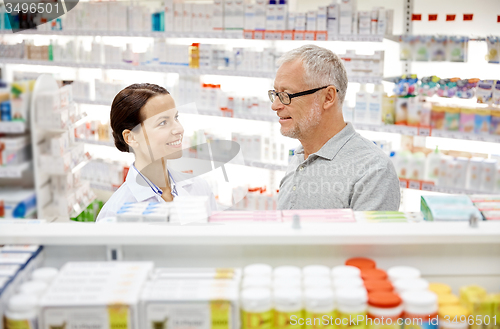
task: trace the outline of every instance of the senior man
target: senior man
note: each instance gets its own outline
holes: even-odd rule
[[[391,161],[375,144],[359,135],[351,124],[344,121],[342,113],[342,106],[346,93],[348,81],[345,69],[339,57],[331,51],[314,45],[306,45],[286,53],[278,61],[279,66],[274,83],[274,90],[269,91],[272,108],[278,116],[282,135],[300,140],[301,145],[297,149],[280,184],[278,203],[278,209],[352,208],[357,211],[375,210],[398,211],[400,203],[400,190],[398,177]]]

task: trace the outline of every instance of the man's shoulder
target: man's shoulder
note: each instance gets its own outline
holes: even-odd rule
[[[359,163],[366,163],[374,165],[379,165],[382,167],[386,167],[388,163],[391,163],[389,156],[382,151],[382,149],[373,142],[362,136],[357,132],[346,144],[342,149],[343,153],[342,155],[346,156],[348,155],[354,160]]]

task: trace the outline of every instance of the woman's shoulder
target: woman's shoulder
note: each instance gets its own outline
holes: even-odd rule
[[[112,217],[116,216],[117,211],[127,202],[136,202],[135,198],[131,192],[129,187],[125,181],[113,194],[104,205],[99,214],[97,220],[107,217]]]

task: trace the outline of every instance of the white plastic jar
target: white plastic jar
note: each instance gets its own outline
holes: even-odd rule
[[[40,281],[29,281],[20,285],[19,290],[19,294],[24,294],[33,295],[39,298],[41,297],[43,293],[47,290],[48,286],[48,284],[44,282]]]
[[[303,317],[303,298],[301,289],[280,289],[273,292],[274,321],[274,329],[286,329],[290,328],[290,325],[295,323],[297,324]]]
[[[364,288],[363,281],[361,278],[353,277],[349,278],[338,278],[333,281],[333,286],[334,290],[346,289],[348,288],[349,289]]]
[[[303,282],[303,287],[305,290],[310,289],[322,289],[320,288],[327,289],[331,289],[332,285],[332,280],[328,277],[304,277]]]
[[[32,274],[32,280],[35,281],[41,281],[46,283],[50,285],[56,277],[59,271],[55,268],[51,267],[43,267],[35,270]]]
[[[245,276],[242,281],[242,285],[241,286],[243,290],[249,288],[263,288],[270,289],[272,285],[272,281],[270,277],[264,276]]]
[[[403,328],[411,328],[415,327],[420,323],[425,323],[428,329],[438,329],[438,298],[436,294],[430,291],[409,291],[401,294],[401,297],[403,301],[405,323]]]
[[[37,313],[38,301],[38,297],[34,295],[24,294],[16,294],[9,299],[7,309],[5,313],[6,328],[17,328],[36,329],[38,328]]]
[[[360,278],[361,272],[359,268],[353,266],[345,265],[340,265],[342,266],[337,266],[332,269],[331,274],[331,275],[333,279],[342,278],[347,278],[356,277]]]
[[[427,280],[420,278],[416,279],[401,279],[394,282],[393,285],[396,291],[400,294],[401,294],[408,291],[424,291],[428,290],[429,284]]]
[[[408,266],[395,266],[388,269],[387,272],[390,281],[394,282],[401,279],[417,279],[421,277],[421,275],[420,271],[416,268]]]
[[[329,277],[330,275],[330,270],[331,269],[326,266],[322,265],[308,265],[310,266],[305,266],[302,270],[302,274],[304,278],[309,277],[320,277],[324,276]]]
[[[257,264],[252,264],[245,267],[244,268],[243,272],[243,276],[271,276],[273,271],[272,267],[268,264],[256,263]]]
[[[305,329],[322,328],[334,328],[336,315],[335,310],[335,297],[333,291],[330,289],[307,289],[304,294],[305,306]]]
[[[365,328],[365,323],[367,311],[367,301],[368,299],[366,289],[362,288],[352,288],[354,289],[344,288],[336,291],[335,293],[337,305],[337,313],[335,321],[336,328]],[[352,319],[357,319],[354,323],[349,322]],[[362,319],[361,321],[357,321],[358,319]]]
[[[274,269],[273,274],[274,278],[280,278],[284,277],[293,278],[297,278],[301,279],[302,275],[302,272],[300,268],[295,266],[279,266]]]
[[[249,288],[241,291],[241,304],[242,316],[241,320],[242,324],[242,329],[252,329],[257,327],[265,329],[272,329],[272,320],[273,316],[272,307],[271,293],[270,289],[258,288]]]
[[[273,284],[272,286],[273,290],[292,289],[299,289],[299,291],[302,287],[302,282],[300,278],[294,277],[278,277],[273,280]]]
[[[367,324],[370,329],[400,329],[403,315],[403,303],[399,295],[393,292],[381,291],[373,292],[368,295],[368,315]]]

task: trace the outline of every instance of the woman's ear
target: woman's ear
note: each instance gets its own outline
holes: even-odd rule
[[[138,143],[134,135],[131,130],[127,129],[125,129],[124,131],[123,129],[122,135],[126,144],[133,148],[137,148],[138,147]]]

